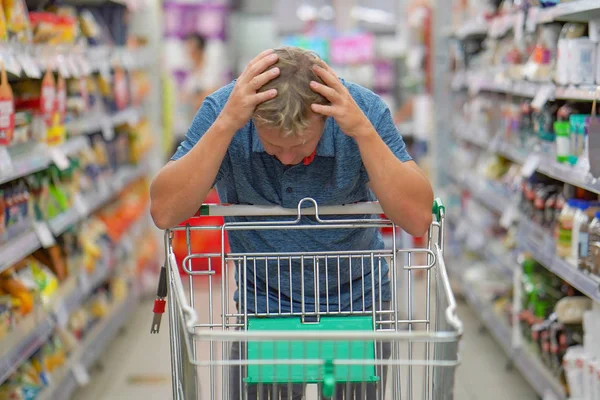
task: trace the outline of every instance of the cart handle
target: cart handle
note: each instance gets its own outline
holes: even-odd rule
[[[434,201],[432,209],[432,213],[436,218],[436,219],[439,223],[442,219],[442,218],[445,213],[445,207],[441,199],[442,198],[436,198]]]
[[[329,206],[320,206],[300,207],[301,203],[310,200],[308,199],[301,200],[298,208],[284,208],[279,206],[261,205],[219,204],[203,204],[195,216],[215,216],[220,217],[243,216],[249,217],[260,216],[297,216],[301,213],[303,215],[315,215],[318,211],[318,215],[378,215],[385,214],[379,202],[362,202],[350,204]],[[436,217],[439,222],[446,209],[441,200],[437,198],[433,203],[432,212]],[[315,205],[314,200],[310,199]]]
[[[216,216],[220,217],[243,216],[251,217],[258,216],[288,216],[309,215],[348,215],[377,214],[384,214],[379,202],[363,202],[350,204],[330,206],[321,206],[315,207],[316,202],[311,199],[307,198],[300,201],[298,208],[285,208],[280,206],[262,205],[224,204],[203,204],[195,216]],[[314,206],[306,207],[301,207],[301,204],[308,201],[312,202]]]

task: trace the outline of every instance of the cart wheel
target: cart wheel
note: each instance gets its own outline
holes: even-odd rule
[[[484,324],[480,324],[477,331],[479,335],[483,335],[487,333],[487,329]]]
[[[508,372],[513,372],[514,370],[514,362],[512,360],[508,360],[505,365],[505,371]]]

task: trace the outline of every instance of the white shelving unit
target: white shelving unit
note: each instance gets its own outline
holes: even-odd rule
[[[90,274],[83,272],[69,278],[63,282],[45,312],[30,315],[21,322],[16,330],[10,333],[8,337],[0,341],[0,384],[6,380],[15,370],[49,339],[56,326],[66,324],[71,313],[81,306],[97,287],[103,283],[115,271],[115,266],[111,261],[111,257],[104,257],[96,265],[94,271]],[[129,292],[133,294],[123,304],[116,306],[112,313],[98,326],[104,329],[95,328],[86,338],[80,349],[76,359],[81,360],[78,364],[89,366],[98,357],[102,350],[97,350],[99,343],[105,346],[127,319],[133,309],[138,296],[138,291],[135,285]],[[128,230],[133,231],[137,230],[137,222],[134,222]],[[93,353],[89,354],[91,349],[96,349]],[[123,316],[123,307],[126,312]]]
[[[507,355],[517,369],[534,389],[542,396],[552,395],[554,399],[567,400],[566,394],[561,385],[553,375],[527,347],[517,347],[513,345],[512,339],[513,333],[511,329],[492,308],[488,303],[487,305],[468,283],[463,282],[461,288],[467,302],[488,331]]]
[[[135,167],[128,166],[122,168],[114,174],[110,182],[103,185],[101,190],[89,194],[85,197],[87,206],[87,210],[91,213],[98,209],[116,196],[130,183],[144,176],[148,172],[145,163],[142,163]],[[0,272],[5,270],[15,263],[42,247],[42,243],[33,228],[18,237],[7,242],[0,246]],[[49,227],[54,236],[58,236],[64,232],[67,228],[85,219],[87,215],[78,214],[75,209],[71,209],[48,222]]]
[[[595,301],[600,303],[600,279],[591,276],[575,267],[565,260],[555,255],[556,246],[553,238],[545,229],[534,223],[526,218],[521,218],[519,222],[518,232],[519,240],[523,245],[524,250],[530,253],[539,262],[550,271],[564,280],[584,294]]]
[[[54,321],[51,315],[46,313],[31,314],[19,324],[19,327],[2,340],[0,348],[0,383],[4,382],[20,365],[35,353],[50,337],[54,328]]]
[[[137,289],[133,288],[131,294],[123,301],[113,307],[108,316],[89,333],[81,344],[79,349],[75,353],[70,356],[67,363],[60,373],[56,376],[52,384],[43,391],[40,395],[40,400],[67,399],[71,397],[79,385],[80,378],[78,374],[81,369],[86,370],[99,360],[105,350],[121,328],[122,328],[133,313],[137,304],[138,296]]]
[[[565,3],[552,7],[546,8],[541,8],[535,7],[530,10],[527,16],[527,25],[532,26],[554,22],[586,22],[595,19],[600,18],[600,4],[595,0],[578,0]],[[484,36],[488,35],[498,37],[512,29],[519,20],[517,12],[512,14],[502,15],[486,21],[484,17],[480,16],[467,21],[460,27],[450,35],[462,40],[476,36]]]

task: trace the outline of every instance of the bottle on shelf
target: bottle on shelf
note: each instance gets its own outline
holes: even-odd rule
[[[600,259],[599,255],[598,248],[600,244],[600,212],[597,212],[594,219],[592,221],[589,226],[588,246],[587,263],[587,270],[595,275],[598,275],[600,267]]]
[[[558,235],[556,245],[556,252],[559,257],[564,258],[568,258],[571,253],[572,231],[576,207],[579,201],[575,199],[569,199],[559,215],[558,222]]]
[[[579,200],[576,204],[576,208],[573,221],[571,245],[571,254],[568,260],[573,266],[577,267],[579,263],[579,256],[582,237],[581,236],[581,228],[585,225],[589,225],[589,218],[586,211],[590,204],[584,200]]]

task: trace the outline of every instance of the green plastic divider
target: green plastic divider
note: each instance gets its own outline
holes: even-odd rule
[[[375,360],[375,346],[373,341],[327,341],[309,340],[318,335],[318,331],[356,331],[373,332],[373,316],[343,316],[341,317],[322,317],[318,323],[302,323],[301,319],[293,317],[279,318],[252,318],[248,320],[248,330],[253,332],[262,331],[283,331],[306,332],[307,341],[248,342],[247,349],[247,357],[249,364],[247,371],[247,376],[244,380],[247,384],[292,383],[322,383],[325,375],[329,375],[320,364],[269,364],[268,361],[303,360],[323,360],[325,365],[331,365],[332,360]],[[377,382],[380,378],[376,375],[374,362],[361,365],[335,365],[333,373],[333,380],[337,383],[356,382]],[[253,361],[267,361],[265,365],[252,363]],[[325,376],[330,380],[331,376]]]

